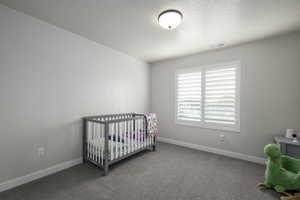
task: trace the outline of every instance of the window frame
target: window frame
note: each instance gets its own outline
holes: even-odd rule
[[[210,129],[221,130],[240,133],[240,96],[241,88],[240,90],[241,80],[241,61],[233,61],[231,62],[227,62],[210,65],[203,65],[198,67],[178,68],[175,71],[175,76],[174,74],[175,82],[175,90],[174,92],[175,96],[174,101],[175,99],[175,124],[179,125],[188,126],[192,126]],[[204,122],[204,110],[205,88],[206,83],[205,78],[205,72],[209,70],[230,68],[231,66],[236,68],[236,86],[235,90],[236,94],[236,103],[235,107],[236,111],[236,124],[233,125],[209,122]],[[178,106],[177,103],[177,86],[178,88],[177,76],[178,74],[187,73],[191,73],[194,72],[201,72],[201,122],[194,121],[190,121],[182,120],[177,119]]]

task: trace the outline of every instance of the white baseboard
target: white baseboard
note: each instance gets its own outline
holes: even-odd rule
[[[162,137],[158,137],[158,141],[160,141],[166,143],[172,144],[189,148],[198,150],[212,153],[230,157],[243,160],[260,164],[264,164],[266,163],[266,159],[264,158],[258,157],[240,153],[219,149],[214,148],[196,144],[185,142],[180,141],[168,138]]]
[[[35,180],[55,173],[82,163],[82,158],[80,158],[73,160],[64,162],[39,171],[28,174],[24,176],[20,177],[1,183],[0,184],[0,192],[10,189]],[[266,159],[259,157],[249,155],[230,151],[223,150],[196,144],[185,142],[163,137],[158,137],[158,141],[185,147],[198,150],[212,153],[226,156],[251,162],[252,162],[260,164],[265,164],[266,160]]]
[[[78,159],[67,161],[60,164],[55,165],[45,169],[35,172],[10,180],[0,183],[0,192],[16,187],[21,185],[35,180],[41,178],[55,173],[82,163],[82,158],[78,158]]]

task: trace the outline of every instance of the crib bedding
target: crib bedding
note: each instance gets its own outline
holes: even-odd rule
[[[113,151],[114,152],[121,152],[126,151],[129,149],[135,149],[141,146],[145,146],[149,143],[150,145],[150,140],[142,142],[135,139],[131,139],[127,138],[126,140],[125,138],[125,143],[111,140],[110,139],[108,144],[109,146],[109,152]],[[103,142],[106,141],[102,138],[98,138],[100,139],[94,139],[89,141],[88,143],[90,147],[91,151],[92,149],[91,154],[100,155],[101,153],[102,152],[98,152],[102,149],[103,151],[105,143]]]

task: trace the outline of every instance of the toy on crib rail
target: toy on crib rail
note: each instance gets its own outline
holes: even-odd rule
[[[157,117],[155,113],[149,113],[147,116],[148,128],[148,132],[150,135],[151,136],[156,136],[158,132],[158,122]]]

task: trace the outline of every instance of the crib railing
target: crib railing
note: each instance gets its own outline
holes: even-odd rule
[[[104,115],[87,117],[83,118],[84,122],[83,147],[83,158],[85,162],[88,161],[104,169],[105,174],[107,174],[109,169],[109,165],[141,151],[151,148],[155,151],[155,136],[147,133],[147,118],[144,114],[130,113],[122,114]]]

